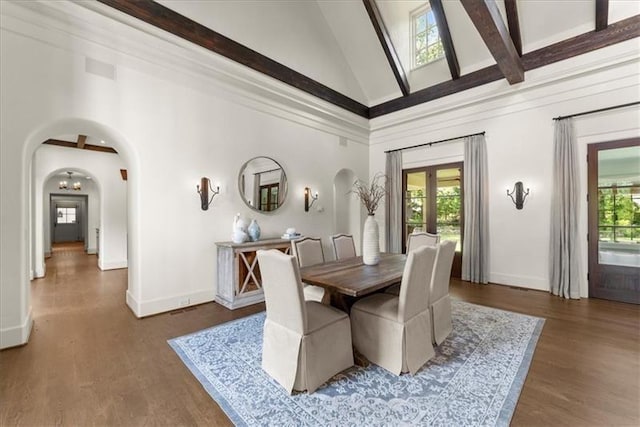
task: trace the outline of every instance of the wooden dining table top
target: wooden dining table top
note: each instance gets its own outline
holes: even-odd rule
[[[401,281],[402,275],[406,261],[406,255],[402,254],[380,253],[380,262],[376,265],[365,265],[361,256],[328,262],[301,268],[300,272],[302,281],[309,284],[323,287],[332,293],[338,293],[349,296],[358,297],[369,294]]]

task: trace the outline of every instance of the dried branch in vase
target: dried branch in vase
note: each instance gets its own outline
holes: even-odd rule
[[[373,177],[370,184],[361,180],[356,180],[353,185],[353,188],[351,192],[355,193],[358,198],[367,210],[369,215],[374,215],[378,207],[380,202],[387,194],[385,186],[386,180],[386,176],[381,173],[376,173]]]

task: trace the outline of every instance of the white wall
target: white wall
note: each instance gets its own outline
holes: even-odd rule
[[[385,150],[411,146],[416,144],[485,131],[488,153],[490,201],[490,282],[544,290],[549,290],[548,267],[550,200],[552,185],[553,134],[553,117],[636,101],[640,88],[637,42],[633,41],[528,73],[524,84],[509,88],[501,81],[418,107],[373,120],[370,156],[370,174],[384,170]],[[580,229],[581,257],[583,261],[581,291],[582,297],[589,294],[586,280],[587,264],[586,144],[640,135],[640,110],[635,107],[575,118],[580,170],[581,194]],[[405,168],[463,160],[463,146],[460,141],[404,151],[403,160]],[[523,210],[516,210],[505,191],[521,180],[531,191]],[[573,78],[550,79],[560,69],[580,70]],[[593,70],[591,65],[599,61],[603,69]],[[381,214],[378,222],[384,225]],[[616,62],[615,68],[607,61]]]
[[[360,178],[368,176],[368,146],[357,141],[366,141],[366,120],[296,92],[278,82],[251,74],[252,78],[263,79],[257,92],[275,87],[273,98],[264,99],[239,87],[231,87],[216,67],[244,69],[194,47],[185,48],[178,39],[171,38],[171,42],[117,23],[77,4],[49,3],[3,4],[1,44],[1,130],[2,246],[0,346],[5,347],[26,342],[32,321],[29,297],[28,242],[31,204],[27,192],[33,152],[46,137],[62,134],[85,134],[106,140],[117,148],[128,171],[128,233],[129,281],[126,302],[138,317],[178,308],[186,298],[192,305],[213,300],[216,287],[215,241],[230,241],[232,217],[237,213],[258,220],[265,238],[280,236],[288,226],[327,241],[333,230],[332,182],[337,171],[348,167]],[[275,158],[287,172],[289,192],[283,207],[273,214],[254,213],[242,201],[237,189],[237,174],[247,159],[260,155]],[[196,186],[204,175],[221,184],[221,190],[208,211],[201,211]],[[116,65],[115,80],[85,72],[85,56]],[[325,195],[316,203],[325,210],[304,212],[303,190],[306,185]],[[119,226],[121,219],[102,214],[101,230]],[[109,206],[106,177],[100,176],[102,207]],[[51,8],[69,8],[59,21]],[[104,46],[117,46],[136,55],[116,51]],[[122,44],[113,43],[113,37],[122,37]],[[176,69],[175,58],[184,57]],[[90,41],[105,36],[101,43]],[[77,166],[96,172],[84,164]],[[67,161],[61,167],[76,165]],[[80,38],[74,34],[86,30]],[[38,157],[33,167],[38,170]],[[38,188],[37,177],[32,186]]]
[[[120,156],[116,154],[85,150],[72,149],[49,145],[40,145],[33,156],[35,222],[36,226],[35,241],[35,265],[36,277],[42,277],[44,273],[44,264],[43,253],[50,251],[50,235],[48,215],[49,209],[49,194],[61,192],[57,189],[58,179],[53,175],[65,170],[79,170],[93,177],[92,181],[82,180],[82,190],[72,194],[87,194],[89,215],[88,222],[89,253],[96,251],[96,227],[101,231],[98,265],[102,270],[106,270],[127,267],[127,183],[121,179],[120,169],[127,169]]]

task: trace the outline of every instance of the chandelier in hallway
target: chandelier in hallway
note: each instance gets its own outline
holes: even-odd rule
[[[66,190],[72,190],[77,191],[81,190],[81,185],[80,181],[77,181],[72,183],[73,179],[72,178],[73,172],[69,171],[67,171],[68,176],[68,180],[61,180],[59,183],[59,189]]]

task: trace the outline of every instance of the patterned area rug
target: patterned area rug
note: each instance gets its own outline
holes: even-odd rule
[[[170,344],[190,370],[236,425],[318,426],[339,425],[375,426],[398,425],[460,426],[479,425],[509,425],[545,319],[538,318],[457,301],[453,301],[453,332],[436,350],[436,355],[415,376],[405,375],[398,377],[374,365],[365,368],[355,367],[334,377],[313,394],[299,393],[290,396],[261,369],[262,330],[265,317],[264,312],[170,340]]]

